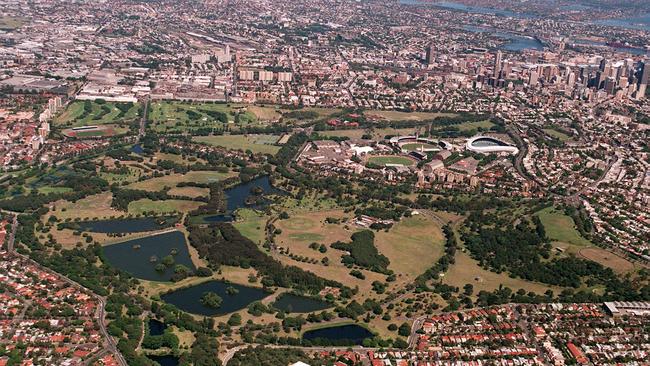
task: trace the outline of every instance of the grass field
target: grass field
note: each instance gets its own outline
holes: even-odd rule
[[[413,151],[423,149],[439,149],[439,147],[435,145],[424,143],[408,143],[410,144],[405,144],[401,146],[403,150],[404,149],[408,151]]]
[[[112,197],[111,191],[98,194],[89,196],[79,200],[74,203],[73,202],[61,200],[57,201],[53,204],[56,209],[56,211],[49,211],[60,219],[73,218],[101,218],[115,216],[119,216],[124,213],[116,210],[111,207]]]
[[[185,174],[172,174],[133,183],[127,186],[127,188],[134,189],[139,189],[151,191],[159,191],[165,187],[174,188],[178,183],[183,182],[209,183],[212,182],[222,180],[232,175],[228,173],[222,173],[214,171],[191,171]]]
[[[169,195],[184,196],[193,198],[200,197],[207,197],[209,194],[209,188],[205,188],[186,186],[188,187],[177,187],[171,188],[168,192]]]
[[[229,123],[236,123],[247,125],[263,122],[258,116],[267,116],[271,115],[271,111],[262,107],[257,107],[252,110],[246,106],[220,103],[198,103],[158,101],[152,103],[149,116],[150,124],[149,126],[158,132],[188,132],[195,129],[202,128],[209,128],[223,126],[223,121],[219,121],[217,116],[222,112]]]
[[[423,273],[429,268],[442,256],[444,248],[444,236],[438,224],[431,219],[420,214],[409,218],[405,218],[390,229],[388,233],[381,231],[376,234],[375,244],[381,253],[390,259],[389,269],[393,270],[397,273],[407,275],[412,279]]]
[[[54,118],[54,125],[64,127],[78,127],[88,125],[99,125],[128,122],[137,119],[142,108],[140,104],[136,103],[131,105],[129,109],[123,112],[117,107],[117,103],[110,102],[106,102],[102,104],[93,101],[89,101],[90,111],[85,111],[86,101],[76,101],[69,104],[64,112]]]
[[[276,238],[277,247],[286,248],[293,255],[316,259],[320,262],[315,264],[295,261],[287,256],[273,253],[274,257],[288,265],[297,265],[322,277],[342,282],[351,287],[358,286],[363,297],[372,295],[371,288],[371,283],[376,280],[384,280],[386,276],[365,270],[361,270],[366,277],[366,281],[350,276],[350,270],[340,262],[344,252],[329,248],[331,242],[340,241],[349,242],[352,234],[359,230],[344,223],[336,224],[325,223],[326,217],[331,217],[345,220],[351,217],[339,209],[329,209],[318,211],[307,210],[290,213],[290,219],[276,221],[275,226],[283,231]],[[323,244],[328,248],[326,254],[308,247],[313,242]],[[326,256],[330,262],[328,266],[323,265],[320,260]],[[313,240],[317,238],[321,240]]]
[[[542,130],[550,136],[558,139],[563,142],[569,140],[571,137],[568,135],[555,129],[550,128],[546,128]]]
[[[167,213],[176,211],[179,212],[185,212],[192,211],[204,203],[199,202],[182,200],[166,200],[154,201],[147,199],[142,199],[129,203],[128,208],[128,212],[132,214],[142,214],[146,212]]]
[[[374,110],[372,111],[366,111],[364,114],[368,117],[376,116],[382,119],[393,121],[422,121],[431,120],[437,117],[446,116],[448,117],[457,115],[453,113],[424,112],[412,112],[390,111],[384,111]]]
[[[255,153],[269,154],[274,155],[279,151],[280,147],[272,145],[278,140],[278,136],[268,135],[218,135],[214,136],[198,136],[193,138],[194,141],[210,145],[223,147],[228,149],[248,151],[249,150]]]
[[[116,124],[102,124],[93,129],[85,130],[74,130],[70,128],[62,131],[63,135],[70,137],[83,139],[84,138],[108,137],[125,134],[129,132],[129,127],[127,126]]]
[[[14,30],[21,27],[25,22],[25,20],[21,18],[17,17],[7,16],[1,16],[0,19],[0,30],[11,31],[9,30]]]
[[[575,227],[573,219],[562,212],[552,207],[548,207],[538,212],[539,217],[545,228],[547,235],[551,240],[575,246],[579,248],[587,247],[593,245],[590,241],[581,236]]]
[[[478,264],[478,262],[471,258],[468,254],[458,250],[455,257],[456,262],[450,268],[443,278],[443,283],[461,288],[466,284],[472,284],[474,287],[474,294],[477,294],[480,290],[491,291],[497,289],[502,285],[516,291],[521,288],[527,291],[532,291],[538,294],[542,294],[549,289],[552,289],[557,295],[563,288],[545,285],[541,283],[531,282],[516,278],[512,278],[505,272],[499,274],[482,268]]]
[[[272,106],[266,106],[248,105],[247,109],[250,113],[254,114],[258,120],[263,121],[274,121],[279,120],[282,115],[280,110]]]
[[[239,209],[236,213],[237,220],[232,224],[239,230],[241,234],[250,239],[257,244],[262,244],[265,236],[265,225],[268,218],[267,216],[259,214],[253,210],[249,209]]]
[[[409,166],[413,165],[415,162],[411,159],[406,157],[400,156],[371,156],[368,160],[369,163],[372,163],[377,165],[384,166],[391,164]]]
[[[45,187],[40,187],[37,189],[39,193],[43,194],[56,193],[67,193],[72,191],[72,189],[68,187],[43,186]]]

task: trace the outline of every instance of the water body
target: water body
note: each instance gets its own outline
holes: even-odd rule
[[[303,334],[303,339],[312,341],[317,339],[321,339],[329,341],[333,344],[350,344],[361,345],[364,339],[371,338],[374,336],[369,330],[361,326],[353,324],[345,325],[318,329],[307,331]]]
[[[250,205],[247,201],[249,197],[253,196],[252,192],[253,188],[259,187],[262,191],[259,196],[274,195],[285,195],[285,192],[272,186],[268,176],[262,176],[245,183],[239,184],[224,191],[227,200],[226,205],[227,212],[224,214],[208,216],[204,217],[203,220],[208,223],[221,222],[228,222],[233,220],[232,213],[238,209],[246,207],[248,208],[259,209],[265,207],[268,203],[268,201],[263,199],[262,202],[258,202]]]
[[[86,231],[100,233],[133,233],[159,230],[171,226],[171,221],[172,217],[165,217],[163,218],[142,218],[120,219],[89,221],[76,223],[81,231]]]
[[[179,364],[179,358],[175,356],[170,355],[158,356],[154,355],[150,355],[146,357],[156,362],[161,366],[178,366]]]
[[[131,150],[133,153],[140,154],[144,153],[144,150],[140,144],[136,144],[132,146]]]
[[[522,18],[526,18],[530,19],[537,17],[535,15],[526,13],[519,13],[507,10],[499,9],[477,6],[468,6],[464,4],[451,1],[440,1],[442,2],[431,3],[431,5],[443,8],[471,13],[501,16],[505,17]]]
[[[307,313],[327,309],[333,307],[333,305],[325,301],[292,294],[286,293],[279,296],[272,305],[276,308],[288,313]]]
[[[155,319],[149,319],[148,326],[150,335],[155,336],[162,335],[168,326],[162,322]]]
[[[195,271],[195,266],[191,260],[187,246],[184,234],[179,231],[173,231],[168,233],[131,240],[124,242],[103,247],[103,253],[108,262],[115,267],[125,271],[137,278],[145,280],[158,281],[171,281],[175,264],[181,264]],[[177,249],[177,254],[173,256],[175,261],[174,265],[164,270],[163,272],[156,271],[155,266],[160,263],[163,257],[171,254],[172,249]],[[158,260],[152,263],[151,258],[155,256]]]
[[[262,289],[250,287],[219,281],[209,281],[192,287],[181,289],[175,291],[161,296],[162,300],[175,306],[184,311],[195,314],[206,316],[215,316],[229,313],[243,309],[253,302],[261,300],[270,294]],[[220,296],[223,300],[222,306],[216,309],[204,306],[199,302],[205,292],[213,292]],[[238,290],[238,293],[232,295],[228,294],[226,290],[229,286]]]
[[[650,13],[647,13],[634,17],[618,19],[610,19],[598,20],[593,23],[607,26],[641,30],[650,31]]]
[[[499,48],[509,51],[521,51],[526,49],[543,50],[544,46],[539,40],[531,37],[527,37],[501,31],[497,31],[493,29],[476,26],[466,25],[462,28],[467,31],[478,33],[489,33],[500,38],[506,39],[510,41]]]

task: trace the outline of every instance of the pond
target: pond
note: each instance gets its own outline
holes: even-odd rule
[[[263,176],[254,179],[248,182],[239,184],[224,191],[226,198],[226,208],[227,212],[223,214],[207,216],[203,217],[203,221],[207,223],[222,222],[228,222],[233,220],[232,213],[241,208],[248,208],[259,209],[264,207],[269,202],[262,197],[269,195],[283,195],[287,193],[272,186],[268,176]],[[256,196],[251,192],[256,188],[260,189],[259,198],[256,202],[250,202],[250,197]]]
[[[306,331],[303,335],[303,339],[311,341],[323,340],[332,344],[350,344],[361,345],[364,339],[371,338],[374,336],[369,330],[359,325],[353,324],[349,324],[347,325],[343,325],[317,329]]]
[[[175,224],[175,217],[168,217],[154,218],[147,217],[143,218],[117,219],[77,222],[72,224],[78,226],[81,231],[84,231],[100,233],[133,233],[160,230]]]
[[[198,285],[181,289],[162,295],[161,299],[166,302],[174,305],[181,310],[191,313],[207,316],[216,316],[225,314],[240,310],[248,306],[250,303],[261,300],[269,295],[269,293],[260,288],[256,288],[218,281],[209,281]],[[222,305],[218,308],[207,307],[201,304],[200,300],[205,292],[214,292],[223,299]],[[235,288],[238,292],[234,294],[227,294],[228,287]]]
[[[155,362],[156,362],[161,366],[178,366],[179,364],[179,358],[175,356],[171,355],[165,355],[161,356],[155,355],[149,355],[146,357],[150,359]]]
[[[108,245],[102,248],[104,256],[109,263],[115,267],[125,271],[137,278],[146,280],[157,281],[170,281],[174,272],[174,265],[184,265],[194,272],[195,268],[189,254],[184,234],[179,231],[173,231],[167,233],[139,238],[116,244]],[[162,263],[162,258],[171,254],[175,262],[162,270],[156,270],[156,266]],[[171,253],[175,250],[176,254]]]
[[[279,296],[272,305],[278,309],[288,313],[307,313],[327,309],[335,306],[325,301],[288,293],[286,293]]]
[[[166,330],[167,326],[166,324],[158,320],[154,319],[149,319],[148,326],[149,330],[149,334],[153,336],[156,336],[164,334],[165,329]]]
[[[140,144],[136,144],[132,146],[131,151],[132,152],[137,154],[141,154],[144,153],[144,150]]]

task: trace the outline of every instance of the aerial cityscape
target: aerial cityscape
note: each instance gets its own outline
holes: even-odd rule
[[[69,366],[243,366],[650,365],[650,6],[647,0],[74,0],[1,0],[0,5],[0,366],[64,365]]]

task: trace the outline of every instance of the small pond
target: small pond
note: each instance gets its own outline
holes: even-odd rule
[[[150,355],[146,357],[156,362],[161,366],[178,366],[179,364],[179,358],[175,356],[171,355],[164,355],[160,356],[156,355]]]
[[[165,329],[166,331],[167,326],[166,324],[158,320],[154,319],[149,319],[148,326],[150,335],[155,336],[164,334]]]
[[[274,307],[288,313],[307,313],[327,309],[333,307],[334,305],[322,300],[315,299],[311,298],[288,293],[284,293],[278,297],[273,304]]]
[[[223,214],[207,216],[203,217],[203,221],[207,223],[222,222],[227,222],[232,221],[232,213],[241,208],[248,208],[259,209],[264,207],[269,202],[263,197],[269,195],[283,195],[287,193],[272,186],[268,176],[263,176],[254,179],[248,182],[239,184],[225,190],[226,202],[226,208],[227,212]],[[259,189],[258,198],[255,202],[250,202],[250,198],[256,195],[252,192],[256,189]]]
[[[161,299],[166,302],[174,305],[180,309],[187,312],[207,316],[216,316],[225,314],[240,310],[248,306],[250,303],[261,300],[269,295],[269,293],[260,288],[256,288],[218,281],[209,281],[198,285],[181,289],[162,295]],[[201,304],[200,300],[205,292],[214,292],[224,300],[219,308],[215,308],[207,307]],[[232,287],[238,291],[234,294],[228,294],[227,287]]]
[[[303,335],[303,339],[312,341],[320,339],[325,340],[333,344],[350,344],[361,345],[364,339],[374,337],[373,333],[367,329],[359,325],[353,324],[346,325],[343,325],[317,329],[306,331]]]

